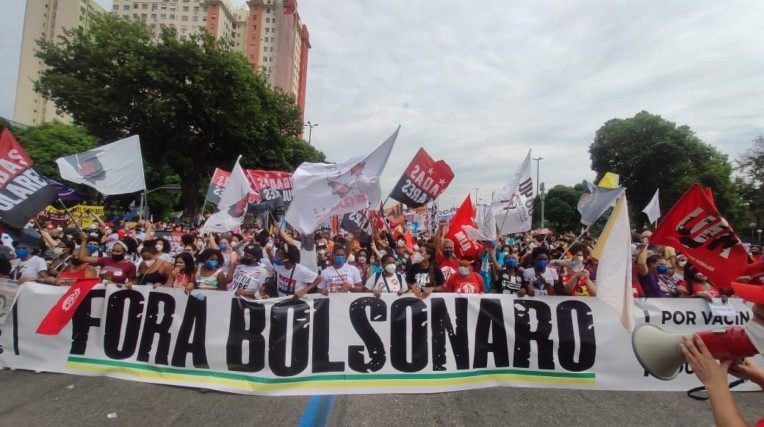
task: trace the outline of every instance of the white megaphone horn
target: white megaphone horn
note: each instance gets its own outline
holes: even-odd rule
[[[655,325],[643,324],[635,329],[632,336],[632,344],[634,352],[640,364],[650,375],[662,380],[671,380],[677,376],[686,360],[680,346],[682,335],[667,333]],[[759,353],[743,327],[730,327],[722,330],[699,332],[700,337],[714,358],[721,360],[741,359],[755,355]]]

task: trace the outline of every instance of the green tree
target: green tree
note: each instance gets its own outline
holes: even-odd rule
[[[60,157],[92,149],[96,146],[96,138],[89,134],[86,129],[80,126],[63,124],[57,121],[53,121],[30,127],[23,130],[18,130],[15,136],[24,149],[35,163],[35,168],[50,178],[61,180],[55,160]]]
[[[241,153],[243,168],[292,169],[294,159],[319,154],[296,148],[302,146],[295,141],[302,128],[301,113],[293,97],[271,87],[261,75],[254,72],[244,56],[219,43],[206,33],[181,41],[173,29],[164,29],[158,39],[154,39],[145,24],[106,14],[95,17],[87,29],[69,30],[56,42],[39,40],[37,56],[47,65],[35,86],[36,90],[102,141],[107,142],[133,134],[140,135],[144,163],[153,170],[154,177],[147,173],[147,186],[153,188],[168,183],[167,177],[177,175],[181,186],[181,203],[187,218],[200,210],[203,192],[215,166],[230,170],[237,156]]]
[[[660,202],[664,214],[694,182],[712,188],[717,206],[723,215],[734,224],[743,219],[743,208],[731,177],[732,166],[727,157],[716,149],[700,140],[688,126],[679,126],[658,116],[642,111],[631,118],[609,120],[596,133],[594,140],[589,149],[593,169],[597,172],[597,181],[608,171],[620,174],[621,184],[627,188],[627,194],[635,224],[643,224],[647,219],[640,212],[648,203],[656,189],[660,187]]]
[[[749,222],[746,226],[754,229],[760,229],[764,224],[764,136],[760,136],[753,140],[753,146],[741,158],[736,161],[739,176],[734,180],[737,188],[748,208]],[[752,227],[749,224],[756,224]]]
[[[556,232],[561,233],[569,231],[573,232],[577,234],[580,230],[582,226],[580,222],[580,215],[577,210],[577,205],[582,193],[580,186],[574,187],[562,185],[557,185],[547,191],[544,202],[544,217],[545,221],[544,226]],[[536,197],[534,201],[533,222],[534,226],[540,226],[541,208],[540,198]]]

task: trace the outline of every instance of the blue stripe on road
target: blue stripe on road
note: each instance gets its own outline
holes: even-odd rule
[[[306,407],[302,416],[298,423],[298,427],[314,427],[318,426],[322,427],[328,425],[329,419],[337,397],[329,394],[324,396],[313,396]]]

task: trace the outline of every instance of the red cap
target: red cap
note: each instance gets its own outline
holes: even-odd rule
[[[117,231],[118,236],[120,239],[126,236],[127,234],[127,232],[125,230],[121,229]]]
[[[747,284],[732,282],[731,285],[736,295],[748,301],[758,304],[764,304],[764,285],[758,284]]]

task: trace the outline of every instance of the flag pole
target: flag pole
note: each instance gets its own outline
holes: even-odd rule
[[[79,224],[75,221],[74,220],[69,211],[69,209],[61,199],[60,196],[57,200],[65,210],[66,214],[68,220],[73,223],[79,232],[82,233],[82,230]]]

